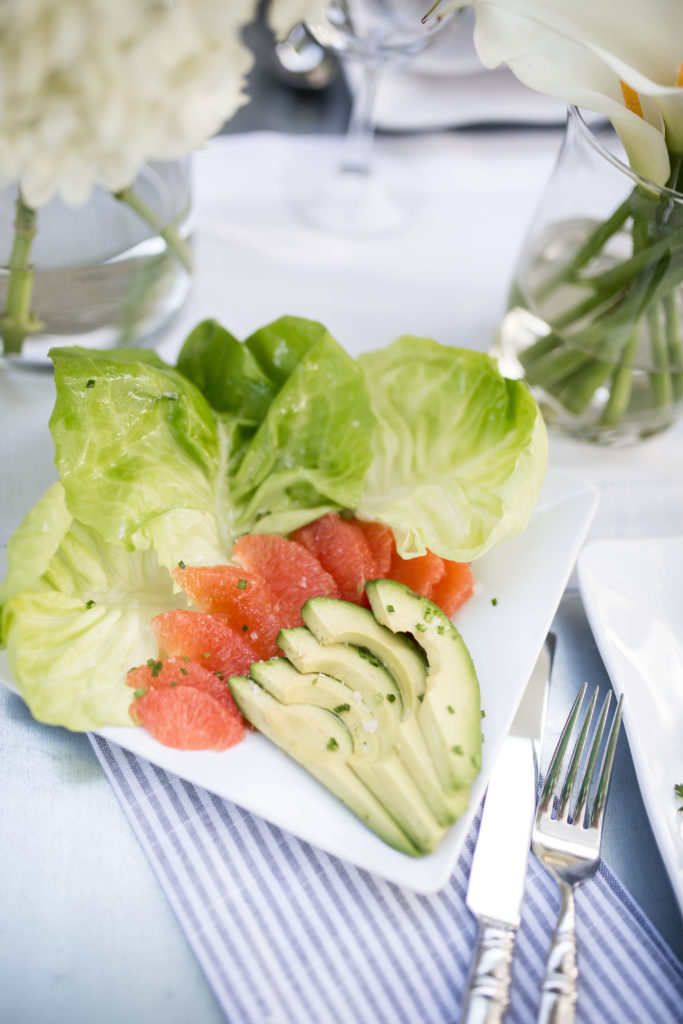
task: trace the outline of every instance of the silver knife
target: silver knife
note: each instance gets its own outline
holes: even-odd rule
[[[502,1021],[508,1005],[513,948],[519,923],[536,801],[542,731],[555,639],[550,633],[539,655],[509,734],[504,741],[490,777],[468,886],[467,905],[479,922],[479,932],[460,1024],[495,1024]]]

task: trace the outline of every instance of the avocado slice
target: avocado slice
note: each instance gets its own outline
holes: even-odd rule
[[[250,667],[250,677],[282,704],[308,704],[326,709],[339,717],[351,733],[354,749],[369,757],[380,757],[384,751],[382,736],[387,734],[376,714],[377,706],[368,707],[359,692],[353,693],[339,680],[320,672],[300,672],[287,658],[277,657],[255,663]]]
[[[391,736],[402,762],[423,796],[439,824],[447,825],[455,821],[467,806],[468,792],[453,796],[444,792],[415,715],[404,719],[402,694],[394,679],[375,655],[365,648],[348,643],[321,644],[306,627],[282,629],[278,637],[278,644],[291,663],[302,673],[321,672],[340,680],[375,710],[379,729]],[[337,600],[325,605],[326,622],[335,619],[337,632],[344,632],[346,618],[351,620],[351,631],[371,615],[356,616],[357,605]],[[404,638],[396,638],[387,630],[381,627],[392,639],[399,639],[402,647]],[[260,682],[255,666],[250,674]],[[386,645],[388,638],[382,638]]]
[[[350,644],[366,649],[384,665],[399,687],[403,701],[403,713],[405,717],[416,714],[426,688],[427,662],[422,652],[406,638],[394,635],[392,631],[381,626],[369,609],[333,598],[313,597],[306,602],[300,612],[306,625],[321,644],[342,643]]]
[[[425,688],[418,712],[418,721],[444,789],[457,790],[468,786],[478,774],[481,764],[481,718],[479,685],[473,663],[462,637],[452,622],[434,603],[412,591],[401,583],[387,579],[371,581],[365,585],[373,613],[378,622],[395,632],[410,634],[425,652],[428,666]]]
[[[341,800],[384,841],[401,852],[414,856],[421,852],[403,831],[379,801],[347,764],[347,759],[353,755],[353,741],[348,729],[336,715],[325,709],[302,704],[283,705],[254,681],[246,676],[232,676],[229,681],[234,700],[242,713],[258,730],[300,764]]]
[[[384,706],[385,700],[376,701],[377,691],[373,686],[365,699],[363,693],[323,673],[300,673],[287,659],[274,659],[256,663],[250,669],[251,678],[282,704],[323,708],[341,720],[351,736],[354,750],[345,757],[346,764],[381,802],[418,849],[424,852],[434,848],[443,836],[444,824],[439,823],[399,755],[394,742],[394,728]],[[393,680],[384,672],[383,686],[393,688]],[[274,740],[286,749],[279,739]]]
[[[436,605],[393,580],[377,580],[365,585],[373,611],[335,598],[311,598],[301,610],[306,626],[282,630],[277,640],[286,656],[252,664],[249,677],[231,677],[230,686],[239,709],[260,731],[311,772],[390,845],[413,856],[436,848],[446,829],[468,806],[470,784],[480,768],[481,748],[479,689],[474,667],[458,630]]]

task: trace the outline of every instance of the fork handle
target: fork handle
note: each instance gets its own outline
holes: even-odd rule
[[[561,905],[560,914],[548,957],[545,977],[543,982],[538,1024],[573,1024],[575,1017],[578,975],[576,951],[574,888],[560,879]]]
[[[480,921],[477,943],[469,978],[468,988],[461,1018],[461,1024],[500,1024],[508,1005],[511,974],[512,954],[517,929]]]

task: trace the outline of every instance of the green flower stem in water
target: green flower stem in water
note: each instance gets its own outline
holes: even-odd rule
[[[655,370],[650,376],[652,394],[656,406],[663,407],[670,405],[672,401],[673,391],[671,376],[668,372],[669,362],[666,340],[659,307],[649,307],[646,313],[650,337],[653,362]]]
[[[192,260],[190,248],[187,243],[180,235],[172,222],[166,225],[161,225],[157,216],[153,209],[133,191],[129,186],[114,193],[115,198],[129,207],[157,233],[162,237],[184,267],[188,272],[192,273]]]
[[[670,365],[675,367],[679,366],[683,368],[683,344],[681,333],[681,325],[677,307],[676,296],[674,292],[669,292],[663,299],[666,338]],[[672,385],[674,400],[683,399],[683,369],[672,373]]]
[[[565,282],[573,279],[576,272],[589,263],[592,258],[597,255],[606,243],[628,218],[631,210],[631,197],[629,196],[612,214],[609,218],[597,227],[574,255],[571,260],[543,282],[537,290],[537,297],[540,301],[545,298],[558,286]]]
[[[16,201],[16,215],[14,225],[14,239],[9,261],[9,272],[4,312],[0,316],[0,332],[2,336],[4,353],[7,355],[20,353],[26,336],[40,330],[43,325],[31,312],[30,306],[33,288],[33,271],[29,262],[32,243],[37,230],[36,211],[24,203],[20,192]]]
[[[600,423],[605,426],[613,426],[619,423],[625,412],[631,395],[632,387],[633,366],[638,342],[638,330],[636,326],[632,332],[621,363],[614,371],[612,379],[608,401],[602,413]]]
[[[554,290],[568,285],[585,291],[582,298],[580,292],[572,305],[551,317],[552,330],[517,355],[529,384],[541,388],[570,412],[579,415],[588,407],[597,389],[606,386],[608,397],[600,418],[601,425],[616,426],[628,410],[631,400],[639,335],[648,338],[652,366],[648,373],[651,406],[662,409],[683,397],[683,343],[677,299],[683,280],[683,208],[666,196],[659,198],[638,185],[604,222],[597,226],[569,260],[536,287],[533,301],[552,300]],[[615,266],[591,273],[591,262],[603,260],[603,249],[617,232],[631,231],[632,252]],[[677,192],[682,163],[672,158],[671,184]]]

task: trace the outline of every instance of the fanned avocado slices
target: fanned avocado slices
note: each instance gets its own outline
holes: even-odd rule
[[[481,745],[479,690],[475,670],[461,636],[447,617],[433,603],[392,580],[378,580],[365,585],[373,611],[333,598],[311,598],[301,611],[306,627],[282,630],[277,640],[285,656],[253,664],[248,676],[231,677],[230,684],[235,701],[252,724],[323,783],[388,844],[413,857],[436,849],[450,824],[467,808],[470,784],[479,770]]]

